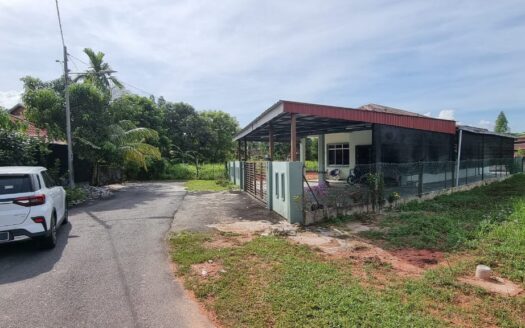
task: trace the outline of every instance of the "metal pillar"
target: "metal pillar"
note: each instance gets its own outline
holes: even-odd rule
[[[297,161],[297,141],[296,120],[296,115],[295,113],[291,113],[291,137],[290,141],[291,143],[290,147],[291,151],[290,156],[290,161],[293,162]]]
[[[300,161],[304,163],[305,163],[306,159],[306,138],[301,138],[300,143]]]
[[[318,136],[318,181],[324,181],[325,167],[325,136],[326,135],[322,134]]]
[[[272,161],[273,161],[274,155],[274,148],[273,131],[273,127],[271,123],[269,125],[269,160]]]
[[[457,154],[456,169],[456,181],[455,185],[456,187],[459,186],[459,174],[460,168],[461,154],[462,140],[463,130],[460,129],[459,132],[458,150]]]
[[[238,159],[239,162],[242,161],[241,148],[241,141],[239,138],[238,143],[238,147],[237,151]]]
[[[248,161],[248,150],[247,141],[248,140],[244,139],[244,161]]]

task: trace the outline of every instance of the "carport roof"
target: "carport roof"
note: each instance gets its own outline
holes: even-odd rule
[[[265,111],[243,129],[235,136],[235,140],[262,141],[268,140],[270,125],[275,142],[290,140],[291,131],[290,127],[291,121],[291,114],[295,114],[297,123],[297,135],[302,138],[311,135],[370,129],[372,124],[380,124],[428,131],[451,134],[456,134],[456,125],[455,121],[434,118],[403,110],[375,104],[370,104],[355,108],[340,107],[280,100]]]

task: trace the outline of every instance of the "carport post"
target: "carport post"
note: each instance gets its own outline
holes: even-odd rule
[[[290,161],[294,163],[297,159],[297,142],[296,119],[296,115],[295,113],[291,113],[291,138],[290,143],[291,141],[291,148],[290,146],[291,152]]]
[[[273,131],[273,127],[270,121],[269,126],[269,136],[268,134],[269,142],[269,157],[270,161],[273,161],[274,152],[274,148]]]
[[[300,161],[304,163],[305,163],[306,159],[306,138],[301,138],[300,141]]]
[[[325,135],[321,133],[318,137],[318,180],[319,182],[324,181],[325,165]]]
[[[248,161],[248,150],[247,141],[245,137],[244,142],[244,161]]]
[[[241,141],[239,138],[238,143],[238,150],[237,148],[238,158],[239,162],[242,161],[241,150]]]

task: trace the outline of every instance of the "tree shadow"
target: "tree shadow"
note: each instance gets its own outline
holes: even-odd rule
[[[36,240],[30,240],[0,245],[0,285],[29,279],[52,270],[54,266],[60,259],[67,244],[70,237],[74,238],[76,236],[70,236],[70,232],[72,228],[71,223],[60,226],[57,232],[57,243],[56,247],[50,250],[39,250]]]

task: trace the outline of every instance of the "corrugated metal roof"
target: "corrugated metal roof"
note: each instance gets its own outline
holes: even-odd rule
[[[365,105],[366,109],[360,108],[349,108],[323,105],[303,103],[288,101],[283,101],[284,107],[284,112],[308,115],[353,121],[388,125],[450,134],[455,134],[456,130],[456,121],[433,118],[410,112],[389,107],[373,104],[369,105]]]
[[[514,135],[502,133],[498,133],[487,129],[470,126],[464,125],[459,125],[456,127],[460,130],[462,130],[473,133],[489,135],[493,135],[503,137],[511,138],[515,139],[516,138]]]
[[[369,104],[361,106],[357,109],[367,110],[377,112],[387,113],[401,115],[409,116],[422,117],[428,117],[423,115],[416,113],[404,110],[377,104]]]

